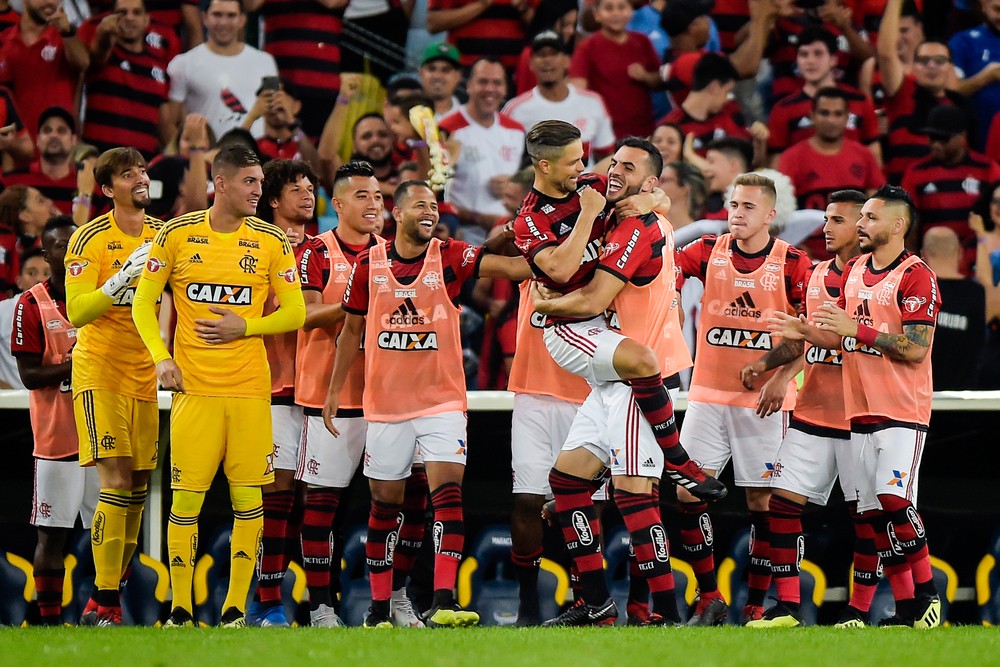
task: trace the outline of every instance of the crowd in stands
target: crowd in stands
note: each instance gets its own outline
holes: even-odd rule
[[[428,178],[438,157],[414,126],[412,109],[430,107],[443,135],[453,175],[443,190],[437,235],[481,243],[494,228],[510,220],[533,183],[524,148],[524,133],[539,120],[561,119],[580,127],[590,168],[600,171],[617,141],[632,134],[651,138],[665,160],[660,185],[673,202],[670,218],[680,242],[725,229],[727,189],[738,174],[758,168],[778,177],[779,215],[773,233],[806,250],[814,261],[825,259],[821,214],[829,193],[849,187],[870,193],[886,182],[904,186],[919,210],[909,241],[939,277],[944,302],[934,352],[935,389],[996,388],[1000,378],[1000,230],[1000,0],[415,0],[95,0],[62,4],[59,0],[0,0],[0,298],[10,297],[44,277],[37,249],[40,228],[56,212],[71,214],[80,224],[109,209],[106,195],[94,184],[93,167],[97,154],[119,144],[137,148],[149,162],[151,214],[164,219],[207,207],[213,195],[209,172],[214,151],[230,142],[245,142],[264,159],[287,158],[309,161],[327,187],[337,167],[350,158],[370,161],[386,196],[384,236],[393,236],[391,193],[405,178]],[[512,352],[518,289],[486,279],[466,288],[463,332],[470,388],[503,389]],[[435,39],[406,64],[407,38],[425,28]],[[334,213],[321,199],[315,231],[336,224]],[[11,331],[9,301],[0,302],[0,341]],[[685,294],[689,327],[697,323],[697,294]],[[0,362],[0,382],[16,387],[16,375]]]

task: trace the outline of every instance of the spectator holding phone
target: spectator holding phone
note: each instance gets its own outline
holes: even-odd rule
[[[258,149],[269,159],[305,160],[318,170],[319,164],[317,150],[302,128],[299,118],[302,107],[296,88],[288,81],[276,76],[267,76],[262,79],[255,103],[243,121],[242,128],[249,130],[260,117],[264,122],[264,134],[257,139]]]

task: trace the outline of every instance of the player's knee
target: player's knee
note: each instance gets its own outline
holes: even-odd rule
[[[616,350],[614,357],[615,368],[623,378],[629,379],[649,377],[660,373],[659,364],[655,354],[651,349],[630,339],[623,340]]]
[[[256,508],[262,506],[262,494],[261,487],[230,486],[230,495],[231,501],[234,511],[239,512],[245,512]]]
[[[545,500],[544,496],[535,494],[519,493],[513,495],[513,515],[525,516],[530,515],[537,518]]]
[[[771,494],[769,489],[747,489],[747,499],[748,509],[753,512],[764,512],[768,511],[770,498]]]
[[[197,516],[200,512],[205,496],[205,492],[199,492],[183,490],[175,490],[173,493],[172,505],[171,512],[183,516]]]

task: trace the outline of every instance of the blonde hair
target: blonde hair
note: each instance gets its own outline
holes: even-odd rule
[[[733,186],[756,187],[762,188],[770,200],[773,206],[777,199],[777,194],[774,181],[770,178],[758,173],[750,172],[739,175],[733,182]]]

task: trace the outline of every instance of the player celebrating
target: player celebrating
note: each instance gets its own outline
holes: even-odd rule
[[[515,244],[528,261],[538,281],[544,286],[565,293],[578,289],[593,277],[600,255],[606,220],[605,199],[592,185],[606,191],[609,198],[616,201],[616,213],[622,217],[651,210],[664,196],[658,189],[639,197],[619,198],[626,185],[621,178],[607,179],[592,175],[583,176],[583,148],[578,128],[562,121],[544,121],[535,125],[526,135],[526,147],[535,171],[534,188],[525,198],[514,224]],[[672,405],[654,354],[648,348],[609,329],[603,315],[589,318],[547,317],[544,339],[552,358],[564,369],[581,376],[592,385],[610,381],[628,380],[640,411],[650,424],[665,456],[667,476],[699,497],[711,500],[722,498],[727,491],[721,483],[703,473],[679,444]]]
[[[80,227],[72,237],[65,258],[67,315],[77,329],[77,342],[73,350],[72,383],[81,466],[97,465],[101,491],[96,509],[92,542],[95,567],[95,594],[85,609],[81,624],[121,625],[119,583],[137,545],[150,470],[157,466],[159,428],[155,370],[133,323],[130,312],[135,292],[134,281],[140,276],[153,238],[163,223],[143,213],[150,203],[149,182],[144,158],[133,148],[113,148],[98,156],[93,175],[103,194],[113,202],[113,210]]]
[[[773,180],[752,172],[737,177],[728,208],[729,233],[719,237],[705,236],[681,249],[677,261],[684,276],[701,278],[705,288],[696,357],[681,438],[688,453],[701,463],[708,474],[715,475],[733,458],[736,485],[746,489],[752,531],[748,602],[742,613],[745,621],[760,618],[770,581],[767,508],[773,460],[783,436],[785,410],[790,409],[795,395],[790,366],[768,376],[758,396],[746,391],[737,371],[773,346],[765,325],[772,312],[802,310],[804,278],[811,264],[806,254],[769,235],[776,195]],[[728,608],[717,587],[712,549],[712,530],[706,504],[682,488],[678,488],[682,544],[698,580],[701,599],[688,624],[713,625],[724,621]]]
[[[228,479],[235,520],[232,533],[230,583],[220,623],[224,627],[245,627],[244,609],[262,529],[261,487],[274,481],[270,407],[270,375],[261,337],[299,329],[306,313],[291,247],[284,233],[253,216],[262,193],[263,173],[257,156],[242,145],[221,148],[211,165],[216,196],[211,209],[186,214],[167,223],[157,236],[138,287],[133,312],[137,328],[154,361],[161,386],[176,393],[171,415],[171,485],[174,492],[168,527],[168,543],[174,608],[166,626],[192,625],[191,585],[197,549],[197,521],[205,495],[221,462]],[[168,282],[175,297],[177,319],[174,362],[158,333],[154,305]],[[273,290],[280,307],[265,317],[262,313]]]
[[[271,414],[273,433],[275,482],[263,488],[263,533],[255,601],[247,611],[247,624],[265,627],[288,627],[281,598],[281,587],[286,567],[286,533],[295,498],[295,480],[303,420],[302,408],[294,404],[295,369],[297,332],[291,331],[282,334],[265,336],[264,343],[271,375]],[[264,178],[258,212],[261,219],[272,223],[286,235],[293,249],[297,266],[308,251],[316,252],[324,248],[323,243],[305,233],[306,224],[312,221],[315,209],[317,178],[308,163],[295,160],[272,160],[263,167]],[[274,312],[272,300],[265,307],[265,313]]]
[[[643,625],[679,624],[666,532],[660,514],[657,484],[663,470],[664,455],[648,423],[641,420],[630,388],[622,383],[603,383],[595,386],[574,420],[570,433],[549,477],[567,547],[581,576],[582,598],[577,605],[545,625],[589,625],[607,623],[617,617],[617,609],[607,590],[600,547],[598,515],[588,492],[580,492],[606,465],[611,469],[614,497],[629,532],[640,575],[646,579],[653,598],[652,613]],[[610,221],[597,274],[585,287],[551,299],[534,287],[535,309],[546,315],[589,317],[611,308],[611,325],[653,350],[660,368],[672,375],[692,365],[680,328],[673,259],[672,229],[654,213]],[[621,141],[610,163],[609,182],[623,185],[608,193],[610,201],[654,188],[663,165],[659,150],[649,142],[632,136]]]
[[[43,256],[51,271],[50,277],[22,294],[16,304],[11,350],[17,361],[18,371],[23,384],[29,391],[29,410],[34,438],[34,499],[31,522],[38,529],[38,540],[32,563],[39,611],[43,625],[61,625],[64,577],[63,548],[79,514],[85,529],[90,529],[99,490],[99,481],[95,467],[79,467],[79,446],[75,428],[70,382],[72,365],[70,354],[76,339],[76,330],[66,317],[64,259],[70,238],[76,226],[70,216],[55,216],[47,222],[41,234]]]
[[[784,438],[775,457],[770,483],[769,517],[772,576],[777,590],[778,604],[767,611],[761,619],[748,622],[748,627],[794,627],[800,624],[798,613],[800,599],[799,560],[803,552],[802,513],[808,500],[825,506],[838,474],[848,503],[856,499],[855,468],[856,453],[851,452],[850,433],[844,413],[841,368],[843,353],[842,349],[824,349],[805,343],[805,376]],[[826,208],[823,230],[827,251],[836,256],[815,266],[809,278],[806,296],[806,317],[811,316],[823,303],[834,302],[839,298],[845,265],[860,252],[856,222],[867,197],[859,190],[843,190],[832,193]],[[876,565],[874,542],[867,533],[871,526],[854,512],[858,544],[854,560],[855,583],[851,602],[868,607],[862,600],[866,592],[870,604]],[[740,376],[747,390],[755,389],[754,382],[760,375],[786,363],[793,364],[796,372],[801,364],[803,345],[800,337],[781,333],[782,342],[740,371]],[[789,316],[789,321],[801,322]]]
[[[323,415],[328,429],[337,437],[341,432],[334,423],[347,376],[355,361],[364,335],[365,363],[364,413],[368,423],[364,470],[371,483],[372,502],[366,547],[373,601],[365,627],[391,627],[390,612],[393,553],[405,487],[415,449],[424,457],[436,527],[433,605],[424,618],[427,626],[466,626],[478,623],[478,614],[460,609],[453,594],[464,542],[461,484],[467,455],[466,417],[467,399],[462,369],[457,298],[463,282],[474,275],[487,275],[516,280],[526,280],[531,273],[522,259],[490,255],[459,241],[441,241],[432,237],[439,217],[435,195],[424,181],[405,181],[395,191],[393,215],[398,222],[397,235],[391,246],[382,240],[359,257],[344,295],[345,318]]]
[[[914,221],[913,201],[902,188],[885,185],[864,204],[857,224],[862,254],[846,265],[839,300],[821,305],[812,318],[816,325],[789,327],[788,319],[776,313],[771,326],[821,348],[834,349],[841,344],[844,350],[843,371],[845,413],[851,424],[852,449],[861,454],[861,469],[857,477],[858,509],[876,526],[875,539],[880,554],[893,549],[891,534],[908,562],[909,572],[889,577],[896,603],[896,615],[882,622],[888,625],[909,625],[920,630],[939,626],[942,606],[933,581],[924,527],[916,510],[919,467],[930,416],[932,399],[931,348],[940,300],[935,275],[919,257],[904,249],[904,239]]]

